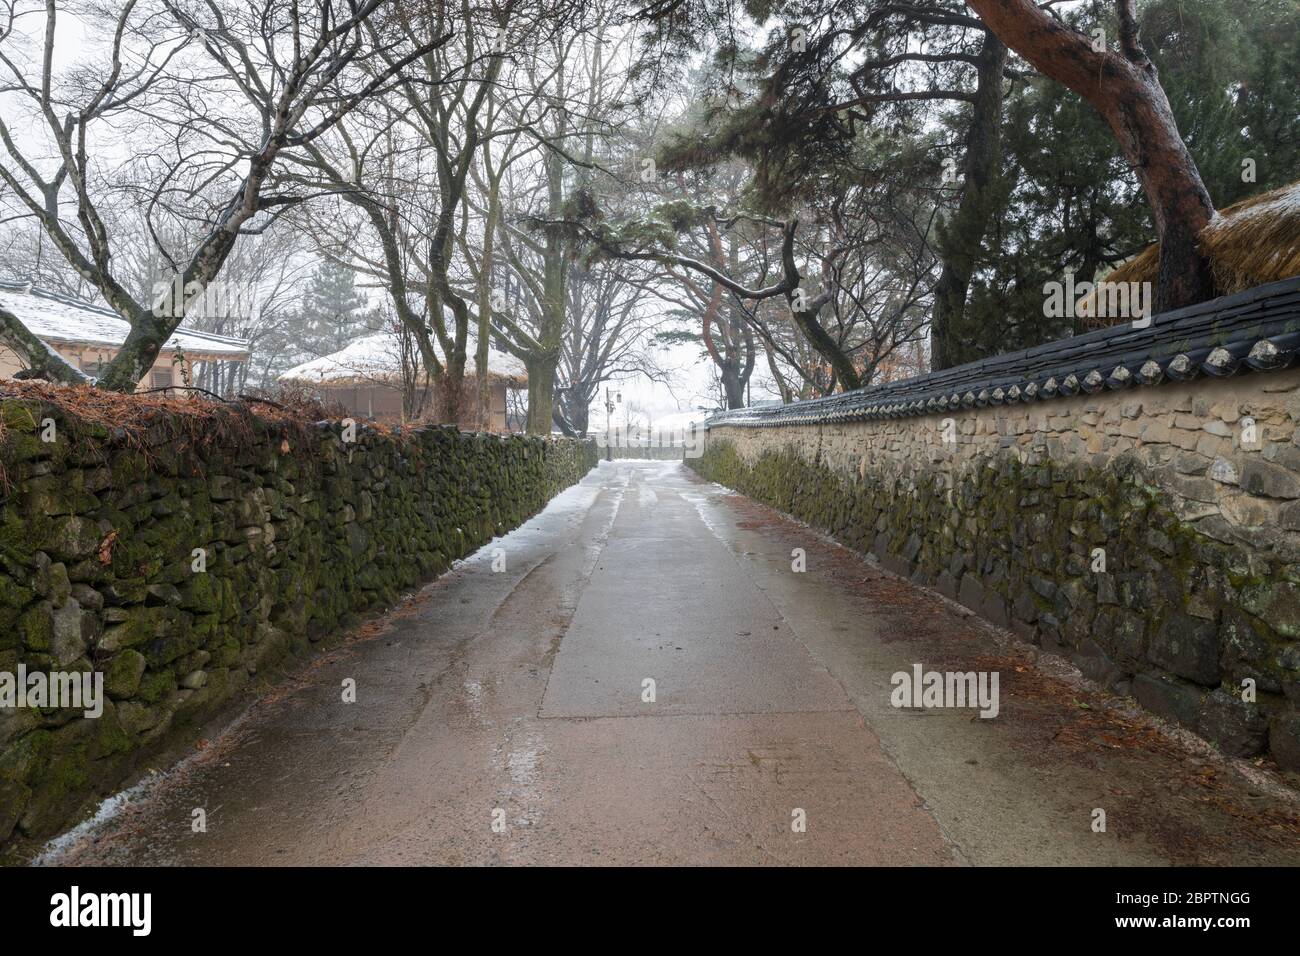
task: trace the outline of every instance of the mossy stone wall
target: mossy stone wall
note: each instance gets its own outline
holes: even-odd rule
[[[356,621],[359,615],[393,604],[404,591],[438,574],[494,537],[518,526],[597,463],[593,443],[465,433],[440,426],[387,435],[357,423],[354,434],[337,421],[292,426],[236,411],[219,411],[209,437],[162,418],[142,436],[86,422],[38,401],[0,400],[0,495],[0,672],[103,671],[108,700],[102,717],[88,720],[79,711],[0,707],[0,844],[39,840],[58,832],[95,799],[114,790],[149,754],[248,691],[260,669]]]
[[[1286,770],[1300,769],[1300,372],[1293,371],[904,419],[769,427],[714,426],[701,458],[686,461],[702,475],[798,517],[918,583],[932,586],[987,618],[1072,659],[1084,672],[1201,734],[1235,756],[1270,752]]]

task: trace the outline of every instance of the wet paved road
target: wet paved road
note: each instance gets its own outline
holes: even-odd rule
[[[690,864],[1233,863],[1300,862],[1296,801],[1265,772],[1182,744],[1076,683],[1065,673],[928,592],[913,588],[770,510],[700,480],[677,463],[623,462],[603,465],[521,529],[489,545],[394,612],[304,669],[295,680],[172,770],[153,777],[105,822],[61,843],[47,863],[359,864],[685,863]],[[918,663],[939,670],[997,670],[1001,676],[1001,713],[985,721],[969,710],[907,710],[890,706],[890,675]],[[791,571],[791,549],[806,549],[807,572]],[[191,832],[195,808],[207,812],[207,833]],[[1107,810],[1107,832],[1093,832],[1094,808]],[[356,680],[357,703],[343,703],[341,685]]]

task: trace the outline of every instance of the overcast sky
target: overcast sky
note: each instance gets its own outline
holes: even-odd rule
[[[718,401],[717,390],[711,387],[711,362],[699,344],[680,344],[656,348],[659,366],[673,370],[670,382],[655,382],[645,375],[623,376],[608,383],[612,393],[620,393],[623,401],[614,414],[615,420],[624,421],[629,407],[638,409],[651,419],[677,413],[694,411],[700,406],[715,407]],[[60,11],[56,36],[55,59],[56,73],[94,54],[97,44],[82,21],[69,12]],[[752,378],[751,393],[755,400],[777,396],[761,353]],[[603,427],[605,419],[604,390],[591,410],[591,427]],[[43,23],[32,19],[31,29],[43,29]]]

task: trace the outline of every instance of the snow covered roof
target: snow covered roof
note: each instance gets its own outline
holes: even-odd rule
[[[317,385],[398,384],[401,379],[401,347],[399,337],[393,332],[378,332],[360,338],[335,353],[303,363],[280,374],[279,381]],[[489,348],[489,378],[506,380],[522,386],[527,380],[527,372],[523,362],[511,354]],[[473,374],[474,341],[467,343],[469,357],[467,372]],[[434,348],[441,361],[442,355],[435,339]]]
[[[29,284],[0,281],[0,307],[14,314],[28,330],[46,343],[120,347],[130,331],[130,324],[110,309],[36,288]],[[180,352],[191,358],[243,361],[249,359],[249,343],[245,340],[198,331],[180,326],[163,346],[163,352]]]
[[[692,425],[703,424],[709,416],[709,412],[689,411],[654,417],[650,420],[650,430],[655,433],[683,433],[689,430]]]
[[[642,412],[627,412],[621,409],[616,412],[610,423],[610,428],[650,436],[677,436],[687,433],[693,425],[703,425],[712,412],[688,411],[659,415]],[[589,420],[593,431],[604,432],[606,418],[603,405],[592,405]]]

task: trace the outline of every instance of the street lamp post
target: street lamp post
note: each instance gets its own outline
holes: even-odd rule
[[[606,458],[607,462],[612,461],[611,436],[611,419],[613,408],[613,403],[611,399],[609,387],[606,387],[606,400],[605,405],[607,413],[606,442]]]
[[[606,389],[606,400],[605,405],[607,413],[606,444],[606,461],[612,461],[611,427],[611,421],[612,413],[617,402],[621,402],[621,391],[617,392],[612,398],[608,386]]]

